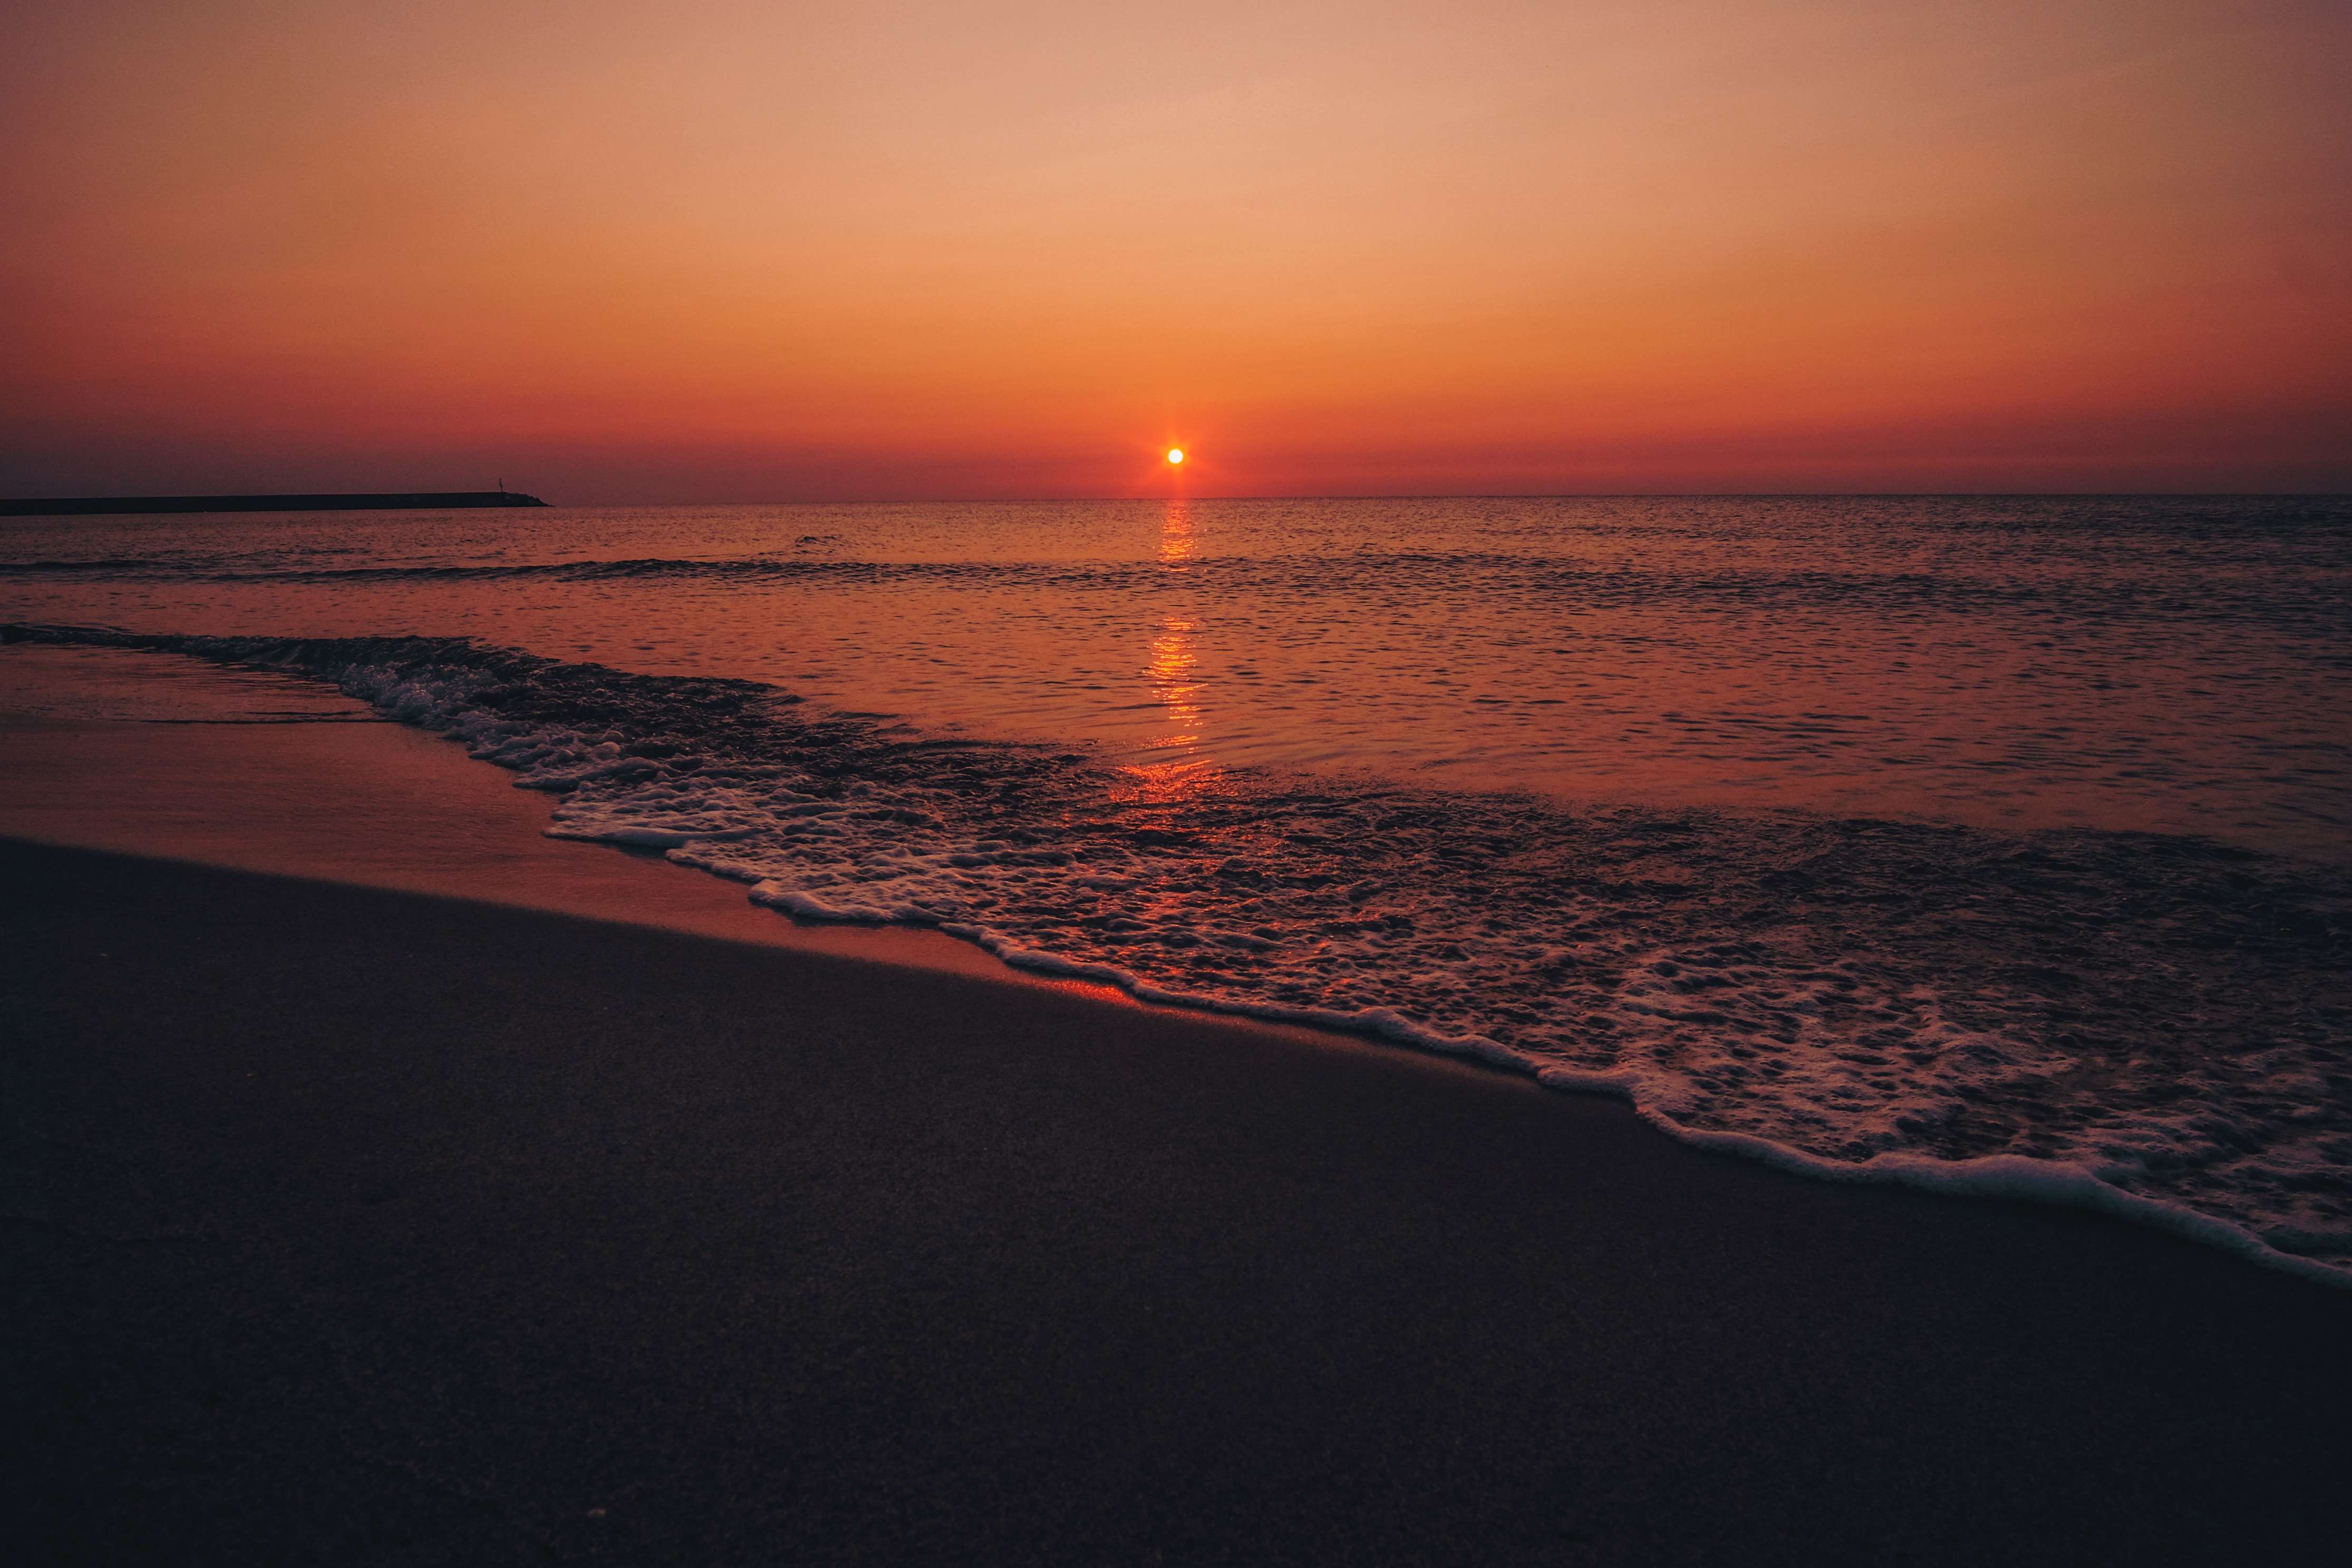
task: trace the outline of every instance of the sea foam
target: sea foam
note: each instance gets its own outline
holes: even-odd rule
[[[1578,814],[1541,801],[1279,774],[1227,775],[1183,789],[1069,752],[924,735],[807,708],[757,682],[646,677],[442,638],[293,640],[157,637],[19,626],[6,635],[172,649],[323,679],[558,795],[551,836],[665,849],[670,860],[748,884],[751,900],[799,918],[928,925],[978,944],[1011,965],[1117,984],[1144,1000],[1342,1028],[1529,1074],[1554,1089],[1619,1095],[1668,1135],[1819,1177],[2085,1206],[2167,1228],[2315,1279],[2352,1283],[2352,1061],[2344,874],[2183,837],[2083,831],[2014,837],[1906,823],[1617,809]]]

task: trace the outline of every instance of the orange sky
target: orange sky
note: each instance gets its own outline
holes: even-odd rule
[[[0,21],[0,122],[7,141],[0,490],[16,493],[513,486],[571,502],[1129,494],[1166,488],[1158,453],[1181,441],[1194,494],[1644,490],[2352,489],[2352,10],[2336,2],[1673,4],[842,4],[19,0]]]

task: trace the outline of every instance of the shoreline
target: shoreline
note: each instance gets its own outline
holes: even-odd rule
[[[225,715],[250,698],[229,688],[235,671],[180,654],[19,644],[0,654],[0,732],[13,754],[0,790],[0,836],[240,869],[442,896],[978,975],[1018,974],[973,945],[930,931],[802,921],[749,902],[742,885],[667,862],[658,852],[547,837],[552,796],[515,787],[511,772],[470,758],[460,743],[384,715],[319,681],[261,676],[267,702],[303,701],[313,721],[264,724],[226,718],[86,717],[86,710]],[[1129,1000],[1110,986],[1019,973],[1021,983]]]
[[[34,1557],[312,1553],[361,1562],[605,1553],[625,1561],[1119,1560],[1938,1563],[2313,1558],[2336,1538],[2335,1477],[2352,1441],[2352,1348],[2343,1297],[2166,1236],[2061,1210],[1816,1183],[1669,1142],[1621,1106],[1435,1058],[966,977],[480,904],[5,841],[13,1074],[26,1114],[8,1132],[25,1397],[10,1468]]]
[[[1246,1003],[1171,989],[1116,966],[1028,950],[983,928],[801,918],[702,868],[663,863],[660,851],[548,833],[550,809],[564,797],[514,788],[514,774],[469,756],[449,736],[390,719],[362,700],[310,681],[237,670],[170,652],[37,644],[9,650],[0,722],[18,757],[0,801],[0,831],[64,844],[491,902],[1074,993],[1120,1007],[1165,1008],[1173,1014],[1471,1061],[1569,1093],[1604,1096],[1626,1104],[1665,1138],[1825,1182],[2022,1201],[2084,1210],[2190,1238],[2247,1262],[2336,1289],[2352,1289],[2352,1273],[2269,1247],[2248,1231],[2182,1205],[2108,1184],[2079,1163],[2002,1154],[1961,1161],[1895,1153],[1860,1163],[1822,1158],[1765,1137],[1685,1126],[1656,1108],[1639,1073],[1580,1070],[1479,1037],[1454,1037],[1378,1008],[1359,1014]],[[275,702],[295,690],[310,708],[295,721],[215,718],[58,719],[40,713],[44,700],[68,708],[152,702],[159,689],[196,712],[250,700],[236,683],[257,682]]]

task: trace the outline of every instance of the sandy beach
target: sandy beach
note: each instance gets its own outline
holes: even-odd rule
[[[2168,1562],[2316,1560],[2336,1541],[2352,1360],[2346,1297],[2153,1233],[2059,1211],[1821,1185],[1674,1145],[1616,1105],[1419,1057],[946,973],[446,900],[12,842],[5,846],[9,1070],[13,1532],[30,1561],[1255,1562]]]

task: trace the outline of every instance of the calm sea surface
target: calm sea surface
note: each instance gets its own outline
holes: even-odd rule
[[[325,678],[468,743],[556,796],[556,833],[659,847],[794,914],[935,923],[1018,963],[1099,974],[1146,994],[1347,1025],[1514,1064],[1557,1084],[1623,1092],[1667,1130],[1814,1170],[2110,1203],[2331,1266],[2352,1264],[2352,1072],[2345,940],[2352,833],[2352,503],[2323,499],[1631,499],[942,504],[28,519],[0,521],[0,617]]]

